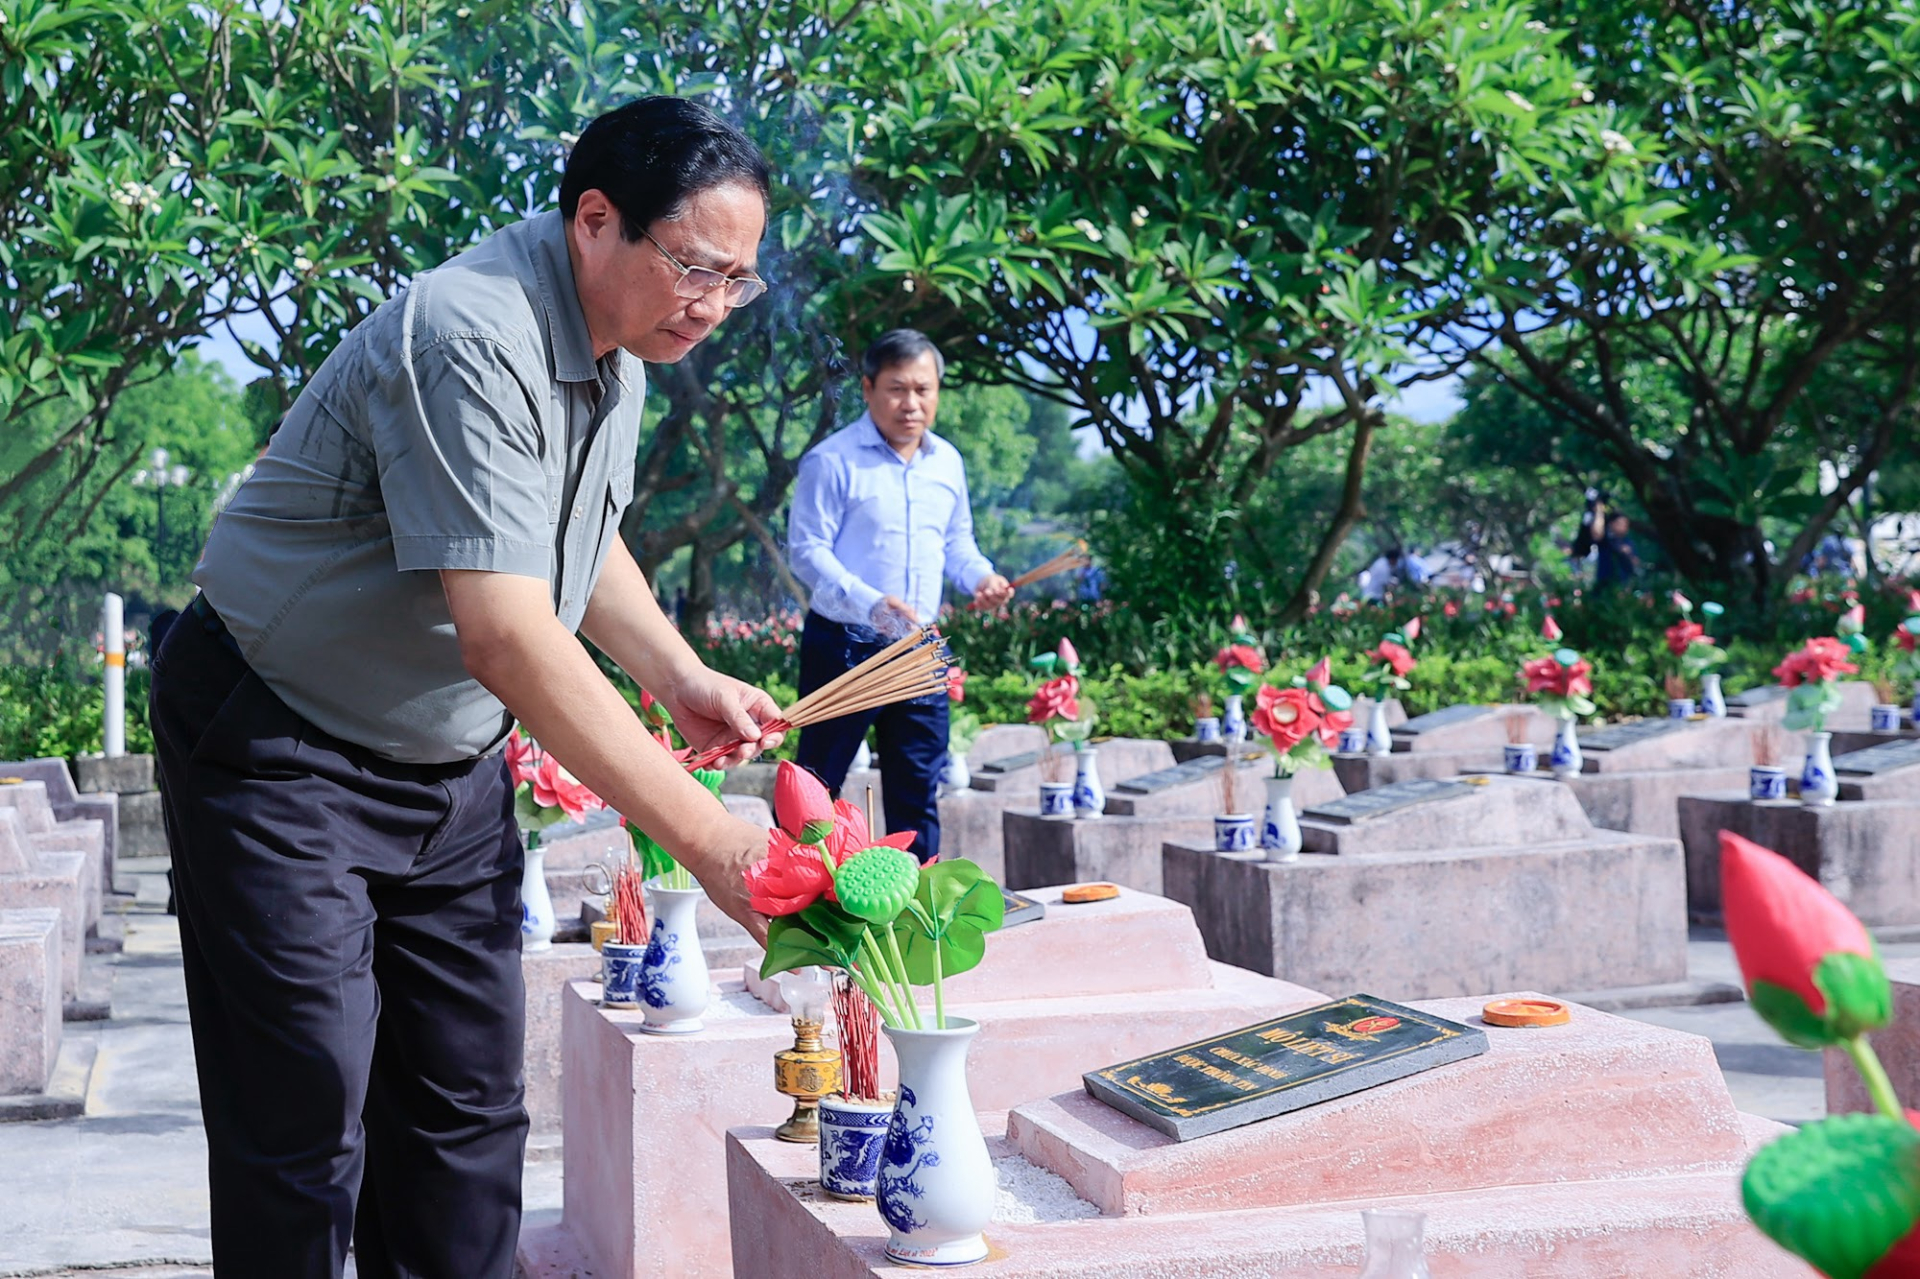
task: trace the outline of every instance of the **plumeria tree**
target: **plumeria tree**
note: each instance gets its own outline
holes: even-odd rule
[[[1444,337],[1463,290],[1506,280],[1515,243],[1485,232],[1508,201],[1527,201],[1576,154],[1596,153],[1603,115],[1586,102],[1580,74],[1526,7],[1510,0],[1473,0],[1433,7],[1327,0],[1186,4],[1171,0],[1055,0],[987,6],[887,0],[861,13],[869,53],[848,75],[848,141],[858,187],[882,207],[862,223],[877,255],[867,313],[908,318],[947,340],[967,375],[1008,382],[1067,405],[1095,430],[1174,525],[1157,544],[1171,557],[1220,544],[1213,531],[1290,447],[1336,433],[1348,443],[1343,490],[1282,617],[1303,613],[1360,513],[1364,466],[1385,399],[1398,385],[1445,374],[1459,349]],[[1616,195],[1605,189],[1566,216],[1604,238]]]

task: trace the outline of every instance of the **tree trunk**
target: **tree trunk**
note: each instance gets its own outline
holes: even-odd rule
[[[692,640],[705,636],[708,620],[715,606],[715,591],[713,561],[717,549],[702,539],[695,539],[690,548],[686,607],[680,625],[682,634]]]
[[[1318,601],[1320,589],[1340,548],[1364,513],[1363,487],[1366,459],[1374,433],[1382,417],[1376,412],[1367,412],[1356,419],[1339,506],[1293,596],[1283,607],[1275,621],[1280,628],[1297,624]]]

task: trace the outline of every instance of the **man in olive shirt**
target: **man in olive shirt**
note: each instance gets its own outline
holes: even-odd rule
[[[361,1276],[508,1277],[513,1274],[526,1124],[521,1076],[520,847],[501,745],[515,718],[592,790],[653,835],[698,877],[721,909],[763,937],[740,875],[764,850],[764,832],[729,815],[653,741],[574,635],[577,630],[664,700],[693,741],[776,741],[757,727],[777,712],[767,695],[707,669],[666,620],[616,529],[631,496],[646,361],[675,362],[766,286],[753,274],[769,182],[764,161],[747,139],[699,105],[649,97],[593,121],[568,159],[558,210],[508,228],[413,282],[349,335],[300,395],[266,453],[215,526],[195,578],[202,591],[155,655],[152,704],[209,1152],[215,1262],[221,1276],[339,1277],[351,1241]]]

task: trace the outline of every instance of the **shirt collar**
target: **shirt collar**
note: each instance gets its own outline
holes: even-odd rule
[[[601,375],[592,353],[591,339],[577,293],[561,214],[556,210],[535,216],[533,223],[532,261],[547,319],[553,375],[557,380],[571,382],[600,380]],[[625,383],[620,352],[616,352],[612,370]]]
[[[898,460],[898,455],[879,430],[869,411],[864,413],[853,425],[860,443],[866,446],[884,450]],[[934,433],[928,431],[922,438],[918,453],[931,456],[938,452],[940,443]]]

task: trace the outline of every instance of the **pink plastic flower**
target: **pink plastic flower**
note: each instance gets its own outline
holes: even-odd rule
[[[1077,652],[1070,639],[1063,637],[1058,647],[1057,652],[1061,665],[1070,672],[1077,670],[1080,664]]]
[[[1304,678],[1309,687],[1318,688],[1323,687],[1331,682],[1331,674],[1330,659],[1323,657],[1306,674]]]
[[[1550,641],[1559,641],[1563,636],[1563,631],[1550,613],[1545,616],[1541,629],[1541,636]]]
[[[1421,633],[1422,625],[1422,619],[1416,616],[1408,621],[1403,628],[1403,632],[1409,642],[1416,641]]]
[[[1666,629],[1665,640],[1670,652],[1676,656],[1683,656],[1694,641],[1701,640],[1711,643],[1711,639],[1706,636],[1704,626],[1695,622],[1683,620]]]
[[[833,802],[825,786],[809,771],[790,761],[781,761],[777,767],[774,794],[774,810],[779,826],[788,836],[804,844],[820,844],[833,831],[835,815]]]
[[[560,807],[573,822],[582,822],[588,814],[605,808],[604,802],[560,764],[552,754],[543,754],[532,779],[532,795],[535,803],[543,807]]]
[[[1237,666],[1258,674],[1265,669],[1265,661],[1263,655],[1256,649],[1249,645],[1235,643],[1222,648],[1216,655],[1216,663],[1223,672]]]
[[[534,742],[522,734],[517,724],[510,733],[505,750],[505,757],[514,787],[532,782],[537,771],[542,753]]]
[[[1808,641],[1803,648],[1789,655],[1772,672],[1784,686],[1791,688],[1804,683],[1830,680],[1841,674],[1857,673],[1860,668],[1847,660],[1850,651],[1842,641],[1829,637],[1819,637]]]
[[[1047,681],[1041,685],[1030,702],[1028,709],[1030,723],[1044,723],[1054,719],[1077,720],[1079,716],[1079,705],[1077,700],[1079,685],[1077,678],[1070,674]]]
[[[1382,640],[1376,648],[1365,655],[1391,667],[1394,676],[1398,677],[1403,676],[1415,668],[1417,663],[1408,649],[1392,641]]]

